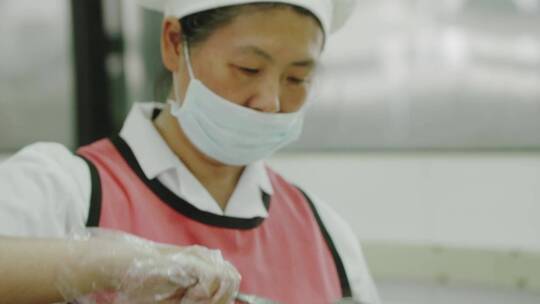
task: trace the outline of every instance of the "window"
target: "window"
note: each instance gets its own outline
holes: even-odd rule
[[[497,1],[482,0],[426,1],[419,0],[401,1],[383,0],[379,1],[361,1],[350,23],[343,31],[332,37],[325,58],[325,69],[313,96],[314,106],[306,122],[304,136],[292,149],[312,150],[391,149],[509,149],[540,147],[540,1],[511,0]]]
[[[39,1],[25,0],[0,0],[0,7],[0,124],[0,150],[4,153],[13,152],[28,144],[37,141],[51,141],[60,142],[68,146],[73,145],[73,114],[71,65],[69,10],[69,2],[60,0]]]

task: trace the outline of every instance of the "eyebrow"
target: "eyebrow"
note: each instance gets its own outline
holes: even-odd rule
[[[239,48],[241,52],[245,53],[250,52],[248,53],[253,53],[258,56],[270,62],[274,62],[274,58],[269,54],[260,48],[259,48],[255,46],[246,46],[246,47]],[[292,63],[293,66],[304,67],[312,67],[315,65],[315,61],[312,59],[307,59],[305,60],[298,61]]]

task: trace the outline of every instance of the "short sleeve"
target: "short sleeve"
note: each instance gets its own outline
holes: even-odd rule
[[[328,205],[319,198],[310,193],[306,193],[314,204],[321,219],[333,242],[345,268],[352,292],[353,297],[367,304],[380,304],[381,302],[378,293],[364,257],[359,241],[348,223]]]
[[[26,147],[0,164],[0,235],[8,236],[61,237],[67,234],[72,229],[84,227],[88,216],[91,190],[90,171],[85,161],[74,154],[61,144],[51,143],[37,143]]]

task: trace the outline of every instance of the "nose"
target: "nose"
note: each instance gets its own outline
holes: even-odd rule
[[[257,111],[269,113],[276,113],[280,111],[280,88],[279,81],[272,81],[268,80],[260,81],[260,82],[255,89],[248,102],[247,105],[250,108]]]

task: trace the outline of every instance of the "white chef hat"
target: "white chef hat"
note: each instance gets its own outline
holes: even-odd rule
[[[226,6],[244,4],[263,2],[273,2],[290,4],[305,8],[311,12],[318,18],[322,25],[324,30],[327,35],[337,31],[344,25],[351,14],[356,4],[356,0],[137,0],[140,5],[146,8],[162,12],[167,16],[173,16],[179,18],[195,13],[207,10]]]

